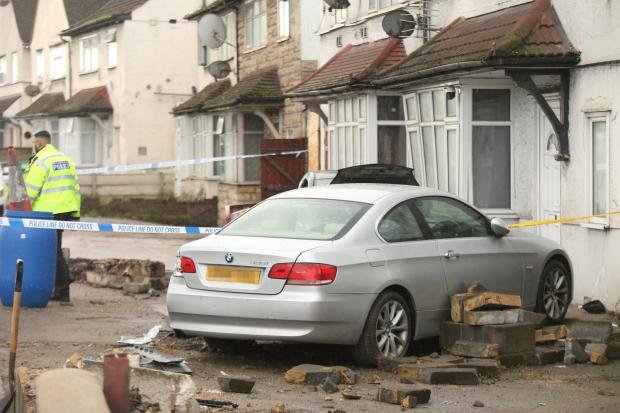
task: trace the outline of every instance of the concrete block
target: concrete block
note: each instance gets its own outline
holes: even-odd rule
[[[79,413],[83,412],[96,413],[108,413],[109,411],[101,385],[95,374],[87,371],[76,369],[57,369],[48,371],[37,377],[35,381],[36,395],[36,412],[41,413]]]
[[[500,354],[497,358],[501,365],[505,367],[525,366],[536,365],[537,363],[536,354],[533,350],[529,352],[516,353],[506,354]]]
[[[464,341],[460,340],[455,342],[449,350],[451,354],[458,356],[481,358],[496,358],[499,354],[499,344],[485,343],[473,341]]]
[[[538,365],[545,365],[557,363],[562,363],[564,359],[565,353],[565,349],[560,347],[554,346],[536,346],[536,361]]]
[[[433,385],[442,384],[465,385],[475,385],[479,384],[479,378],[476,369],[470,368],[436,368],[434,369],[428,369],[422,372],[420,377],[420,381],[427,384],[435,384]]]
[[[471,326],[447,321],[442,324],[440,334],[440,345],[445,349],[449,350],[456,341],[475,341],[499,345],[499,354],[507,354],[527,352],[534,352],[535,344],[534,335],[535,325],[531,323],[521,323],[501,325]]]
[[[612,326],[610,322],[578,321],[574,321],[568,325],[568,331],[567,338],[572,339],[581,340],[589,342],[607,343],[612,333]]]
[[[225,392],[240,393],[251,393],[253,388],[255,384],[255,380],[249,377],[245,376],[219,375],[217,379],[218,384],[221,390]]]
[[[568,338],[565,343],[565,364],[571,364],[574,362],[585,363],[590,359],[589,355],[585,352],[583,347],[579,341],[580,340]]]
[[[357,373],[346,367],[338,366],[330,367],[308,364],[301,364],[290,369],[286,372],[284,377],[287,382],[293,384],[320,385],[329,377],[334,383],[352,385],[357,383]]]
[[[417,398],[413,396],[408,396],[404,398],[401,404],[401,405],[404,409],[408,409],[415,408],[417,405]]]
[[[520,309],[507,309],[509,310],[486,311],[464,311],[463,323],[470,325],[485,325],[508,324],[513,324],[519,322],[520,314]]]
[[[410,385],[395,385],[388,387],[379,387],[377,395],[377,401],[392,404],[401,405],[403,401],[406,397],[414,397],[417,399],[417,403],[424,404],[429,402],[431,393],[431,389],[421,388]]]
[[[465,300],[474,296],[474,293],[463,293],[461,294],[454,294],[451,298],[451,318],[454,323],[463,323],[463,317],[464,313],[463,304]]]
[[[514,308],[519,308],[522,306],[521,297],[518,295],[500,293],[489,291],[485,291],[464,300],[463,305],[463,309],[465,312],[480,309]]]
[[[142,281],[136,282],[126,281],[123,285],[123,289],[126,293],[135,295],[148,293],[151,287],[150,277],[145,277]]]
[[[547,318],[545,314],[538,313],[521,309],[519,311],[520,313],[519,322],[523,322],[532,323],[538,328],[542,328]]]
[[[620,341],[609,341],[607,347],[607,353],[606,355],[608,359],[620,359]]]
[[[407,364],[415,364],[418,362],[418,358],[414,356],[409,357],[399,357],[395,358],[379,357],[377,360],[377,369],[387,372],[392,373],[397,373],[400,365]]]
[[[323,383],[321,385],[322,390],[325,392],[329,394],[335,393],[339,391],[338,385],[332,381],[330,377],[327,377]]]
[[[459,368],[474,368],[479,376],[482,376],[490,378],[497,378],[499,375],[501,367],[501,363],[497,360],[493,359],[465,358],[467,359],[461,359],[462,361],[455,362],[455,366]]]

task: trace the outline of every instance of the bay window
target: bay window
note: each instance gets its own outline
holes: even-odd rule
[[[71,157],[78,166],[93,166],[98,164],[99,146],[97,136],[97,125],[94,119],[86,118],[61,118],[59,121],[59,149]]]
[[[406,135],[406,131],[402,96],[377,96],[377,154],[378,162],[386,164],[407,165]]]
[[[329,102],[328,146],[329,150],[329,169],[337,169],[366,163],[366,109],[367,101],[366,96],[355,96],[353,97],[348,97]]]

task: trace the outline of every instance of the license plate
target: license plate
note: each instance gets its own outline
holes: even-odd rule
[[[213,281],[237,283],[258,284],[260,279],[261,268],[226,266],[216,266],[208,265],[206,273],[206,281]]]

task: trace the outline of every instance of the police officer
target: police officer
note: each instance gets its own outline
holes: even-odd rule
[[[53,213],[55,220],[70,221],[78,220],[80,216],[81,199],[80,190],[74,163],[69,157],[58,150],[51,143],[51,136],[48,131],[42,130],[34,134],[34,148],[36,153],[31,159],[25,173],[25,182],[28,194],[31,200],[33,211],[43,211]],[[54,293],[50,299],[67,303],[70,302],[69,290],[71,281],[67,264],[62,253],[62,230],[57,230],[57,263]]]

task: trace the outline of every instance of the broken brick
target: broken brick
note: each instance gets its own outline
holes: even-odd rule
[[[391,373],[397,373],[400,365],[405,364],[414,364],[418,362],[418,358],[414,356],[409,357],[397,357],[393,358],[383,357],[379,357],[377,360],[377,369]]]
[[[607,350],[606,357],[609,359],[620,359],[620,341],[610,341],[607,346]]]
[[[567,361],[569,362],[565,364],[572,364],[571,361],[572,357],[574,357],[574,361],[581,363],[587,362],[590,358],[588,354],[584,350],[580,342],[576,339],[567,339],[565,343],[565,362]]]
[[[255,384],[255,380],[245,376],[219,375],[217,379],[218,384],[221,390],[225,392],[240,393],[251,393],[252,390]]]
[[[402,407],[406,409],[408,409],[415,408],[417,405],[417,398],[413,396],[408,396],[404,398],[401,404]]]
[[[447,321],[442,323],[440,334],[440,345],[445,349],[450,349],[456,341],[474,341],[499,345],[499,354],[509,354],[530,352],[534,352],[535,344],[534,335],[535,325],[531,323],[521,323],[501,325],[471,326],[463,324]]]
[[[443,384],[466,385],[475,385],[479,384],[479,378],[475,369],[471,368],[435,368],[423,371],[420,377],[420,381],[427,384]]]
[[[593,364],[602,365],[607,364],[608,360],[606,356],[607,348],[607,344],[597,343],[588,343],[585,348],[585,352],[590,356],[590,360]]]
[[[455,366],[461,368],[474,368],[479,376],[482,376],[490,378],[494,378],[498,377],[500,372],[501,364],[498,360],[490,359],[468,358],[464,359],[460,359],[463,360],[455,362]]]
[[[521,297],[518,295],[500,293],[489,291],[485,291],[463,301],[463,310],[466,312],[481,309],[494,308],[492,309],[505,308],[520,308],[522,305]]]
[[[449,350],[451,354],[459,356],[481,358],[496,358],[499,354],[499,344],[485,343],[473,341],[456,341]]]
[[[557,325],[555,326],[547,326],[542,328],[535,331],[535,339],[537,343],[553,341],[566,338],[567,334],[567,329],[565,325]]]
[[[486,311],[464,311],[463,323],[470,325],[485,325],[508,324],[513,324],[519,322],[520,313],[520,309],[507,309],[509,310]]]
[[[401,405],[404,399],[409,396],[417,398],[417,403],[423,404],[428,402],[430,400],[431,390],[424,388],[419,388],[414,386],[400,385],[401,386],[385,387],[378,388],[377,401],[392,404]]]
[[[350,369],[342,366],[328,367],[318,365],[306,364],[302,364],[292,368],[285,373],[285,381],[292,384],[321,385],[328,378],[337,384],[356,384],[357,380],[357,373]]]
[[[323,391],[329,394],[338,392],[340,390],[339,389],[336,383],[329,377],[327,377],[320,387],[324,390]]]

